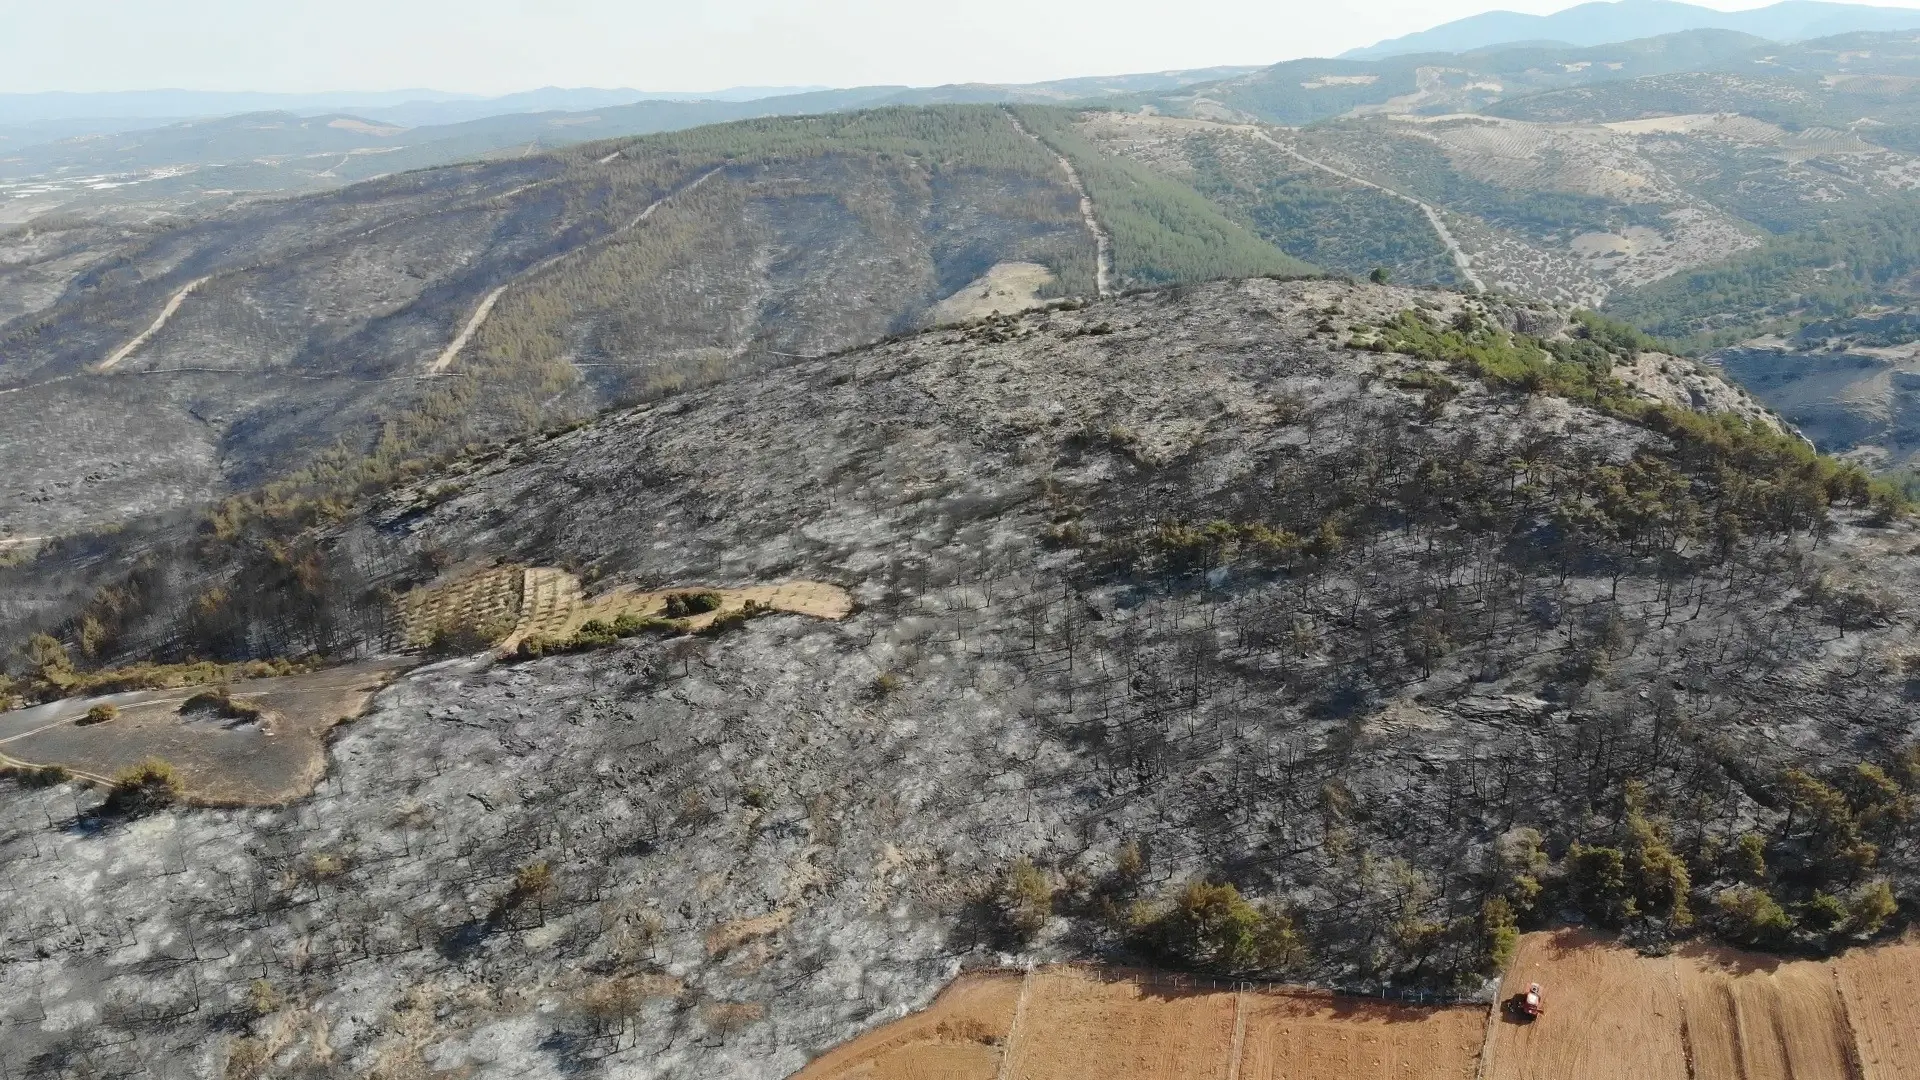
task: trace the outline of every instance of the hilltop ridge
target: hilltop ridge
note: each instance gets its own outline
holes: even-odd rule
[[[1695,931],[1837,948],[1879,930],[1877,898],[1920,886],[1912,847],[1879,806],[1912,785],[1907,621],[1915,527],[1880,516],[1862,474],[1816,457],[1735,389],[1609,324],[1529,302],[1402,288],[1254,278],[1072,302],[769,367],[456,461],[282,550],[298,567],[278,608],[233,608],[235,641],[367,636],[379,594],[491,564],[562,567],[592,591],[822,581],[853,596],[843,621],[749,614],[706,636],[634,624],[512,663],[474,652],[402,675],[334,737],[318,794],[280,810],[171,810],[127,821],[79,789],[21,790],[0,804],[0,851],[10,866],[9,940],[36,960],[0,968],[8,1017],[38,1001],[114,1002],[79,1039],[21,1024],[8,1052],[112,1069],[136,1053],[221,1069],[225,1061],[480,1062],[532,1076],[591,1066],[774,1078],[931,994],[961,966],[1004,953],[1216,966],[1118,915],[1157,911],[1186,880],[1231,881],[1296,942],[1257,963],[1309,983],[1469,986],[1489,962],[1483,904],[1510,893],[1524,922],[1568,908],[1655,940]],[[79,946],[136,917],[144,941],[196,941],[193,979],[118,951]],[[1039,916],[1007,914],[1001,882],[1024,864],[1054,884]],[[1660,871],[1607,880],[1583,851],[1625,852]],[[1742,920],[1756,888],[1791,912],[1783,928]],[[186,609],[219,581],[188,575],[161,590]],[[1758,835],[1764,875],[1721,854]],[[1815,919],[1814,891],[1839,897],[1841,922]],[[1890,786],[1857,786],[1856,764]],[[1827,819],[1792,810],[1817,796]]]
[[[1920,29],[1920,10],[1805,0],[1787,0],[1756,8],[1728,12],[1673,0],[1595,0],[1543,16],[1502,10],[1486,12],[1340,54],[1345,59],[1376,59],[1405,54],[1464,52],[1508,44],[1594,46],[1689,30],[1714,29],[1735,31],[1778,42],[1792,42],[1847,33]]]

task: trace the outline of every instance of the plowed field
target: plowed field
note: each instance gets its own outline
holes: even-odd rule
[[[1175,988],[1145,973],[1056,967],[1031,974],[970,975],[955,983],[931,1008],[836,1049],[798,1074],[807,1080],[1906,1080],[1920,1076],[1920,1039],[1912,1028],[1920,993],[1920,942],[1853,951],[1837,962],[1791,961],[1702,946],[1659,957],[1642,956],[1593,933],[1567,931],[1526,935],[1502,987],[1502,1001],[1539,982],[1548,1011],[1532,1023],[1485,1007],[1417,1008],[1319,993],[1281,990],[1215,991]]]
[[[1679,981],[1696,1080],[1851,1080],[1850,1043],[1844,1011],[1831,965],[1815,962],[1781,962],[1724,949],[1691,949],[1672,958]]]
[[[1012,1024],[1022,984],[1018,976],[963,976],[942,993],[932,1007],[846,1044],[815,1060],[798,1074],[796,1080],[990,1080],[997,1076],[1006,1035]]]
[[[1127,978],[1105,981],[1071,969],[1035,972],[1004,1075],[1012,1080],[1226,1080],[1230,1076],[1235,1022],[1235,994],[1158,989]]]
[[[1486,1028],[1487,1010],[1481,1007],[1418,1009],[1323,995],[1248,994],[1242,995],[1244,1046],[1238,1075],[1241,1080],[1292,1080],[1297,1077],[1331,1080],[1348,1077],[1400,1080],[1473,1080]]]
[[[968,976],[955,983],[931,1008],[834,1050],[798,1073],[799,1080],[1235,1080],[1345,1080],[1377,1077],[1392,1080],[1472,1080],[1485,1028],[1485,1008],[1418,1010],[1318,993],[1207,991],[1172,987],[1122,971],[1106,976],[1085,969],[1059,968],[1020,975]]]
[[[1605,1077],[1609,1080],[1688,1080],[1678,980],[1666,960],[1650,961],[1587,933],[1566,932],[1525,936],[1503,985],[1502,1001],[1524,991],[1530,982],[1543,985],[1547,1015],[1525,1024],[1502,1016],[1490,1045],[1491,1059],[1483,1073],[1488,1080],[1564,1080]]]
[[[1901,1080],[1920,1076],[1920,1030],[1915,1027],[1916,1014],[1920,1014],[1920,945],[1909,943],[1866,950],[1856,950],[1839,959],[1834,966],[1850,1027],[1856,1040],[1861,1080]]]

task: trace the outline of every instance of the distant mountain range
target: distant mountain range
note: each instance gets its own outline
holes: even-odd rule
[[[742,102],[827,89],[819,86],[737,87],[709,92],[652,92],[626,88],[544,88],[499,96],[459,94],[427,89],[306,94],[202,91],[173,89],[93,93],[57,92],[0,94],[0,127],[18,127],[83,120],[119,119],[133,126],[151,126],[151,122],[227,116],[258,112],[325,113],[347,112],[405,126],[452,123],[510,113],[586,110],[649,101],[699,101]]]
[[[1505,11],[1487,12],[1341,54],[1346,59],[1373,59],[1417,53],[1464,52],[1502,44],[1549,43],[1577,46],[1595,46],[1690,30],[1709,29],[1732,30],[1784,43],[1855,32],[1920,29],[1920,10],[1798,0],[1790,0],[1757,9],[1727,12],[1670,0],[1619,0],[1587,3],[1545,16]]]
[[[683,100],[631,91],[550,89],[484,100],[418,101],[323,111],[306,108],[316,99],[296,98],[282,108],[169,122],[160,120],[37,119],[11,128],[0,124],[0,181],[37,177],[113,174],[122,178],[148,170],[187,170],[102,196],[179,197],[196,191],[261,192],[335,186],[402,170],[435,166],[500,153],[523,154],[596,139],[647,134],[739,120],[889,106],[976,103],[1053,103],[1130,99],[1135,96],[1176,93],[1253,73],[1256,67],[1221,67],[1180,71],[1082,78],[1024,85],[962,84],[935,87],[873,86],[751,97],[748,87],[735,92],[732,101],[718,96]],[[156,108],[203,107],[282,95],[177,96],[182,92],[157,91],[146,102]],[[138,107],[140,95],[64,95],[69,98],[93,98],[100,107]],[[9,102],[0,95],[0,116]]]

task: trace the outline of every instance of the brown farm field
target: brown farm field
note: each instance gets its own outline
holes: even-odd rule
[[[1394,1080],[1473,1080],[1488,1021],[1485,1007],[1417,1008],[1328,995],[1243,994],[1244,1040],[1238,1076],[1241,1080],[1291,1080],[1296,1076],[1332,1080],[1345,1077],[1379,1077]]]
[[[1002,1075],[1013,1080],[1230,1080],[1237,1019],[1235,994],[1164,988],[1128,977],[1105,979],[1071,968],[1037,971],[1029,978],[1027,998],[1008,1050],[1010,1060]]]
[[[1067,967],[961,977],[929,1008],[830,1051],[797,1074],[804,1080],[1599,1080],[1902,1080],[1920,1076],[1920,1035],[1914,1034],[1914,1002],[1920,994],[1920,941],[1852,951],[1837,961],[1789,960],[1695,945],[1666,956],[1644,956],[1589,931],[1527,934],[1501,987],[1502,1002],[1538,981],[1548,1010],[1534,1022],[1480,1004],[1429,1009],[1285,988],[1207,990],[1144,972]]]
[[[1674,957],[1686,1019],[1686,1033],[1694,1064],[1693,1077],[1705,1080],[1855,1080],[1846,1012],[1832,965],[1816,962],[1781,962],[1725,949],[1688,949]]]
[[[835,1049],[797,1073],[799,1080],[1293,1080],[1346,1080],[1360,1076],[1401,1080],[1472,1080],[1486,1026],[1485,1007],[1422,1010],[1316,992],[1203,990],[1136,972],[1062,967],[1019,973],[964,975],[929,1008]]]
[[[1013,1022],[1022,987],[1021,977],[997,975],[964,975],[948,987],[931,1007],[837,1048],[817,1059],[798,1074],[796,1080],[969,1080],[997,1076],[1003,1046]]]
[[[1542,984],[1547,1014],[1533,1023],[1515,1023],[1503,1015],[1488,1046],[1489,1060],[1483,1071],[1486,1080],[1565,1080],[1572,1077],[1607,1077],[1616,1080],[1688,1080],[1679,981],[1668,959],[1649,960],[1588,933],[1570,931],[1525,936],[1501,987],[1502,1002],[1536,982]]]
[[[1920,1002],[1920,943],[1912,942],[1850,952],[1833,964],[1849,1025],[1854,1036],[1861,1080],[1899,1080],[1920,1076],[1920,1027],[1915,1026],[1916,1002]]]

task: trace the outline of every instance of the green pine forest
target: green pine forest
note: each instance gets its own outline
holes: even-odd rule
[[[1690,351],[1711,350],[1767,332],[1790,334],[1809,323],[1850,316],[1871,305],[1911,303],[1908,280],[1920,266],[1920,202],[1898,197],[1836,215],[1830,220],[1768,239],[1765,243],[1728,259],[1615,295],[1607,306],[1609,314]]]
[[[1073,130],[1074,112],[1062,109],[1018,105],[1011,109],[1032,133],[1074,164],[1114,245],[1114,270],[1123,285],[1160,286],[1223,278],[1269,275],[1290,276],[1316,273],[1315,267],[1291,256],[1234,221],[1194,188],[1154,173],[1140,165],[1104,154]]]

